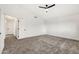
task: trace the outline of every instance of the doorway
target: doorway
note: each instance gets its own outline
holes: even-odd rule
[[[5,18],[5,32],[6,36],[11,35],[15,36],[17,38],[19,37],[19,33],[18,35],[19,29],[18,31],[19,25],[18,27],[19,22],[18,24],[18,19],[15,17],[10,16],[6,15]]]

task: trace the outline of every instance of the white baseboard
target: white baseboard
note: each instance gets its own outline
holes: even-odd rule
[[[79,39],[77,38],[75,38],[64,36],[52,34],[47,34],[50,35],[55,36],[68,39],[74,40],[78,40],[79,42]]]
[[[32,35],[28,36],[20,37],[17,39],[22,39],[27,38],[34,37],[42,35],[47,35],[45,34],[40,34],[38,35]]]

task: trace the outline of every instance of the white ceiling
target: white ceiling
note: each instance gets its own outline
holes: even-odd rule
[[[41,18],[42,19],[52,18],[57,17],[67,16],[70,15],[79,14],[79,4],[55,4],[57,5],[53,7],[48,9],[48,13],[45,12],[45,9],[38,8],[39,4],[28,4],[30,5],[26,4],[0,4],[0,8],[3,10],[4,14],[12,16],[19,18],[25,17],[28,16],[36,16]]]

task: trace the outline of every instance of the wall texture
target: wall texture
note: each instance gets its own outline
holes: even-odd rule
[[[46,22],[47,26],[46,24],[47,28],[47,33],[50,35],[52,35],[66,38],[76,39],[79,40],[79,15],[74,15],[70,16],[66,16],[57,18],[50,18],[49,21]]]
[[[41,35],[46,34],[46,31],[45,26],[42,19],[36,18],[34,18],[34,17],[30,15],[30,16],[25,17],[27,18],[20,19],[19,24],[19,38],[26,38],[27,37]]]

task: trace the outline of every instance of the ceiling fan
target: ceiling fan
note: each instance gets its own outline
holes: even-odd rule
[[[39,8],[47,9],[52,7],[56,5],[55,4],[51,5],[47,5],[47,4],[44,6],[39,6]]]

